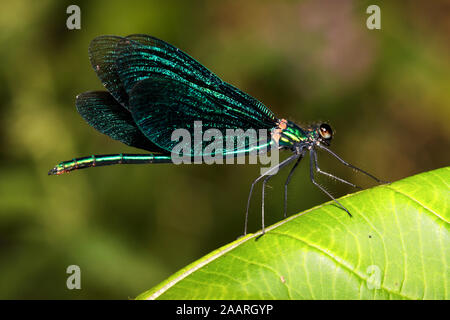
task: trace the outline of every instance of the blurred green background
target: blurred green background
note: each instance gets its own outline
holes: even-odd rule
[[[117,166],[83,170],[60,176],[47,176],[48,170],[60,161],[93,154],[138,152],[95,131],[77,113],[73,102],[79,92],[103,89],[89,63],[87,51],[90,40],[99,35],[143,33],[154,35],[184,50],[222,78],[260,100],[279,116],[304,124],[323,120],[331,122],[336,133],[331,148],[352,163],[384,179],[392,181],[449,164],[450,136],[450,7],[447,1],[327,1],[18,1],[3,2],[0,17],[0,298],[129,299],[157,284],[179,269],[214,249],[235,239],[242,233],[246,201],[250,185],[260,170],[255,165]],[[290,186],[289,213],[296,213],[329,200],[309,182],[306,160],[297,172]],[[287,169],[272,180],[268,192],[266,219],[268,225],[280,220],[283,209],[283,184],[287,174]],[[325,154],[319,154],[322,168],[367,187],[374,185],[368,179],[353,172]],[[380,4],[382,30],[367,30],[365,9],[371,4]],[[81,7],[81,30],[66,29],[66,7],[75,3]],[[66,268],[73,263],[81,268],[81,290],[68,290]],[[260,228],[260,188],[252,200],[250,232]],[[321,182],[337,197],[352,192],[351,188],[323,178]],[[341,219],[349,219],[343,211]]]

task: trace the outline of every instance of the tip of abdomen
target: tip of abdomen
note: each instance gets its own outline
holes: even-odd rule
[[[58,165],[56,166],[50,170],[48,171],[48,175],[58,175],[62,174],[69,171],[63,166],[59,165]]]

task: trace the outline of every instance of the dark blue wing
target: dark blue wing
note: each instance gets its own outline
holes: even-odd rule
[[[223,81],[191,57],[175,47],[159,39],[145,35],[131,35],[126,37],[102,36],[95,38],[90,45],[90,54],[91,64],[104,85],[122,106],[131,111],[135,122],[146,137],[165,150],[170,151],[173,144],[170,140],[172,131],[178,128],[191,128],[193,121],[203,121],[205,130],[209,128],[258,129],[269,129],[275,127],[277,119],[274,114],[260,102],[231,85]]]
[[[130,146],[154,152],[165,152],[146,138],[137,126],[133,119],[131,114],[118,103],[109,92],[103,91],[84,92],[76,97],[76,106],[79,113],[92,127],[114,139],[122,142]]]
[[[128,108],[128,95],[119,77],[119,74],[116,62],[118,57],[117,44],[125,39],[122,37],[108,35],[104,35],[96,38],[91,41],[89,48],[89,59],[94,70],[104,86],[121,105]]]
[[[203,132],[210,129],[218,129],[223,137],[223,146],[222,153],[239,153],[244,154],[252,150],[259,150],[258,146],[266,147],[270,140],[270,129],[274,126],[264,127],[258,125],[251,116],[241,112],[235,106],[224,104],[214,95],[200,90],[180,81],[176,81],[164,76],[155,76],[139,82],[130,93],[130,110],[137,125],[146,136],[150,140],[162,148],[170,152],[178,142],[170,140],[175,129],[186,129],[194,139],[194,121],[201,121]],[[236,144],[237,139],[227,135],[227,129],[243,129],[235,135],[240,139],[245,136],[247,129],[254,129],[257,134],[254,141],[246,140],[244,145]],[[199,141],[202,145],[200,149],[195,147],[195,141],[191,141],[191,155],[206,155],[202,150],[211,142]],[[259,129],[265,130],[265,136],[259,136]],[[231,138],[232,144],[227,144]]]
[[[217,107],[232,108],[246,117],[253,119],[254,126],[267,127],[272,127],[276,121],[276,117],[270,110],[257,100],[229,84],[223,81],[195,60],[177,48],[161,40],[145,35],[131,35],[117,44],[116,54],[118,58],[116,62],[119,77],[128,95],[135,85],[140,81],[157,76],[162,76],[185,84],[192,87],[206,95],[214,96],[217,102]]]

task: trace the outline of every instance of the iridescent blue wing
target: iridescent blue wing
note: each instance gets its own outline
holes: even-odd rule
[[[90,44],[89,49],[89,59],[94,70],[104,86],[119,103],[126,108],[128,108],[128,95],[119,77],[119,75],[116,62],[118,57],[117,46],[120,41],[125,39],[122,37],[107,35],[106,35],[95,38]]]
[[[101,36],[93,40],[90,46],[90,54],[91,64],[104,85],[121,105],[130,110],[139,128],[147,138],[165,150],[170,151],[173,144],[170,140],[171,132],[178,128],[188,128],[192,129],[193,121],[204,121],[203,117],[209,118],[204,129],[213,128],[225,129],[230,128],[246,130],[250,128],[261,129],[270,129],[276,125],[276,117],[270,110],[257,100],[229,84],[223,81],[191,57],[175,47],[159,39],[145,35],[131,35],[126,37],[106,36]],[[186,98],[192,99],[187,103],[182,100]],[[161,106],[173,106],[164,110]],[[154,106],[158,106],[159,110],[153,110]],[[133,107],[129,104],[133,99]],[[169,93],[174,96],[166,97]]]
[[[203,133],[209,129],[218,129],[223,137],[223,148],[222,153],[233,154],[239,153],[244,154],[252,150],[259,150],[267,147],[270,140],[270,129],[275,125],[262,126],[250,115],[240,110],[234,105],[225,103],[214,94],[191,86],[185,82],[177,81],[161,75],[155,75],[136,84],[130,94],[130,110],[137,125],[147,138],[162,148],[170,152],[179,142],[170,140],[175,129],[187,129],[194,140],[194,121],[201,121]],[[254,141],[244,140],[244,145],[235,144],[237,140],[245,136],[246,129],[255,129],[257,134]],[[195,147],[194,141],[191,141],[191,155],[206,155],[202,150],[211,142],[199,141],[203,144],[200,149]],[[227,135],[227,129],[243,129],[236,134],[237,139],[231,136]],[[259,136],[259,129],[265,130],[265,136]],[[229,139],[233,139],[232,144],[228,144]]]
[[[232,107],[238,113],[242,113],[244,117],[253,119],[253,125],[257,127],[273,127],[276,117],[269,109],[257,100],[231,85],[223,81],[210,71],[188,55],[177,48],[159,39],[145,35],[131,35],[117,43],[116,54],[117,58],[116,63],[119,77],[128,95],[136,84],[140,81],[160,75],[185,84],[197,90],[203,94],[212,96],[216,99],[218,107],[222,106],[226,108]]]
[[[130,112],[122,107],[109,92],[103,91],[94,91],[92,92],[86,92],[81,94],[76,97],[76,106],[78,111],[85,121],[97,130],[106,135],[130,146],[154,152],[165,152],[163,150],[148,140],[135,123]]]

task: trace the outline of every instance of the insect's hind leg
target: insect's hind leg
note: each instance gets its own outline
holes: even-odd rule
[[[282,168],[300,156],[299,154],[294,154],[280,163],[274,167],[273,167],[268,170],[263,174],[254,180],[251,186],[248,198],[246,211],[244,227],[244,236],[247,234],[248,216],[251,199],[253,192],[254,187],[259,181],[265,177],[270,176],[268,177],[274,176],[277,171]]]
[[[261,180],[265,175],[262,175],[260,176],[254,180],[251,186],[248,198],[246,211],[244,227],[244,237],[247,233],[248,217],[250,203],[253,191],[255,184]]]

